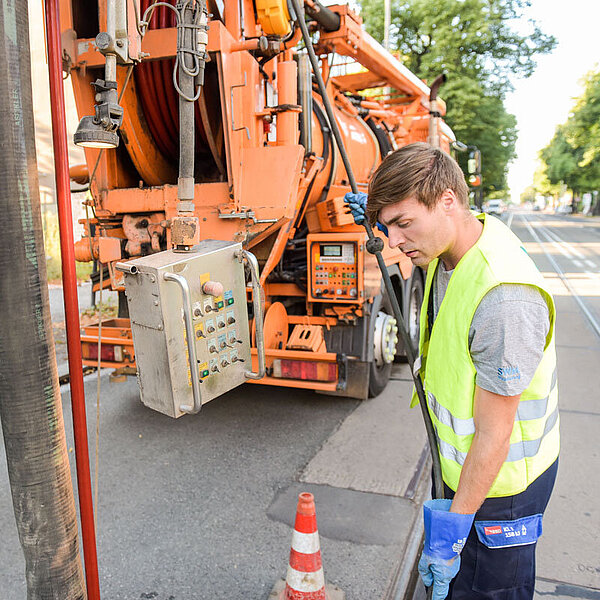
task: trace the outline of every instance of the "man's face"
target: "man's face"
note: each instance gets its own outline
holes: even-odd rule
[[[432,261],[447,252],[454,242],[454,228],[447,202],[443,195],[432,209],[419,202],[413,197],[409,197],[380,210],[378,220],[388,228],[389,248],[398,248],[408,256],[414,265],[424,267]]]

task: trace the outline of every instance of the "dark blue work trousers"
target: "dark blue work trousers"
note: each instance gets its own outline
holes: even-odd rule
[[[500,548],[489,548],[480,542],[473,525],[461,555],[461,564],[459,572],[450,585],[450,589],[447,598],[451,600],[530,600],[534,597],[535,573],[535,552],[537,544]],[[522,493],[509,497],[487,498],[475,515],[475,521],[492,521],[505,520],[509,521],[545,512],[555,481],[558,467],[558,460],[541,475]],[[445,485],[445,497],[450,499],[454,497],[454,492]]]

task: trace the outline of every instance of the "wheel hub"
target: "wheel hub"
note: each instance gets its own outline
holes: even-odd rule
[[[396,319],[384,312],[379,311],[377,315],[375,324],[374,335],[374,355],[375,361],[378,366],[393,362],[396,352],[396,348],[398,340],[397,334],[398,330]]]

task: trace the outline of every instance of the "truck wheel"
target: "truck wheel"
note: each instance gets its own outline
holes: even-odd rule
[[[420,329],[420,313],[424,295],[424,285],[422,271],[416,268],[406,286],[407,293],[404,294],[404,302],[403,311],[405,324],[409,335],[414,353],[418,352],[419,337]]]
[[[369,381],[369,397],[376,397],[383,391],[390,379],[397,341],[397,326],[388,296],[385,292],[382,297],[374,302],[373,313],[371,320],[371,338],[374,348],[373,355],[374,357],[370,364]]]

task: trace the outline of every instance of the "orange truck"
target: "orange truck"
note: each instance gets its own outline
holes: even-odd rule
[[[324,6],[313,0],[304,1],[304,15],[296,16],[286,0],[190,1],[171,5],[203,8],[205,17],[194,25],[201,47],[204,76],[195,75],[193,106],[193,177],[186,214],[198,224],[197,239],[231,241],[257,257],[264,305],[264,376],[253,383],[311,389],[321,393],[359,398],[378,395],[388,382],[394,357],[402,355],[397,329],[376,262],[365,248],[366,234],[348,212],[342,199],[350,187],[303,44],[296,19],[307,19],[329,99],[360,189],[366,192],[369,180],[384,155],[411,142],[433,140],[448,153],[455,136],[440,117],[446,109],[442,101],[431,102],[431,89],[363,30],[361,18],[345,5]],[[119,317],[85,328],[82,337],[84,364],[111,367],[123,374],[136,373],[136,357],[121,265],[167,251],[172,247],[175,223],[182,213],[177,164],[182,160],[178,81],[174,73],[183,34],[177,31],[182,14],[161,3],[153,7],[151,0],[60,0],[64,66],[71,79],[80,117],[96,112],[97,123],[118,123],[118,128],[106,126],[119,145],[85,143],[86,164],[71,168],[73,178],[90,183],[89,217],[84,222],[86,236],[75,244],[77,261],[95,261],[92,290],[107,289],[119,291]],[[423,275],[402,253],[386,248],[384,256],[413,344],[418,340],[418,316],[423,290]],[[250,360],[257,365],[256,334],[250,334]],[[250,317],[256,317],[250,291],[247,296]],[[117,85],[109,85],[109,67]]]

